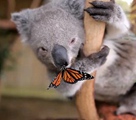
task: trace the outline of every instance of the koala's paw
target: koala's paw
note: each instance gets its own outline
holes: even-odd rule
[[[105,46],[99,51],[99,52],[91,54],[89,57],[89,59],[93,61],[93,64],[97,64],[101,65],[105,63],[106,61],[106,59],[109,53],[109,47]]]
[[[115,13],[114,10],[116,7],[115,3],[113,0],[109,2],[98,1],[94,1],[90,3],[91,5],[92,3],[93,7],[89,7],[86,9],[84,10],[86,11],[96,20],[105,22],[109,22],[114,15],[113,14]]]
[[[114,113],[115,115],[119,115],[124,114],[128,112],[128,110],[126,106],[120,106]]]
[[[128,113],[136,116],[136,108],[133,106],[122,106],[124,105],[120,106],[115,112],[115,115],[128,114]]]

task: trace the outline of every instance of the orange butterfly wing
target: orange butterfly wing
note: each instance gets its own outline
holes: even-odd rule
[[[63,77],[64,82],[66,82],[72,84],[76,83],[77,82],[82,80],[93,79],[94,77],[87,73],[78,71],[78,70],[73,69],[69,68],[64,68],[57,76],[50,84],[48,88],[47,89],[51,88],[52,87],[56,88],[56,86],[57,88],[60,84]]]
[[[87,73],[81,72],[77,70],[69,68],[67,68],[63,71],[63,75],[62,76],[65,82],[73,84],[79,81],[89,79],[93,79],[94,77]]]
[[[71,76],[67,70],[66,70],[64,71],[63,72],[63,78],[65,82],[73,84],[76,82],[74,78]]]
[[[52,87],[56,88],[57,87],[60,85],[62,77],[62,72],[60,72],[57,76],[50,84],[48,88],[48,89]]]
[[[84,77],[83,76],[83,75],[80,71],[73,69],[68,68],[67,70],[74,78],[74,79],[78,80]]]
[[[63,78],[65,82],[72,84],[76,83],[79,79],[83,78],[83,77],[82,73],[81,75],[79,71],[72,69],[68,68],[64,70],[63,73]]]

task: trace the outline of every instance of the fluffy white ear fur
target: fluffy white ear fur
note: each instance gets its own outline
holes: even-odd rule
[[[30,34],[29,34],[31,29],[33,18],[33,12],[32,14],[33,10],[27,9],[25,10],[24,10],[20,12],[12,13],[11,16],[11,21],[13,21],[15,23],[18,30],[22,38],[23,42],[27,42],[29,38]]]

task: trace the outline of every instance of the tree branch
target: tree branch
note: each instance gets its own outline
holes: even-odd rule
[[[81,119],[88,120],[99,120],[99,119],[95,105],[94,96],[94,80],[90,80],[90,81],[87,80],[83,85],[81,89],[77,94],[76,97],[76,105],[80,115]],[[99,51],[102,44],[105,28],[105,23],[96,21],[87,13],[85,13],[84,22],[86,37],[85,45],[84,46],[84,52],[86,56],[87,56],[95,52]],[[86,8],[90,6],[89,2],[92,2],[92,0],[86,0]],[[92,74],[95,76],[95,73]],[[105,1],[107,0],[102,0]]]

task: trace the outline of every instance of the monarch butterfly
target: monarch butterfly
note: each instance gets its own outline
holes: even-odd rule
[[[47,89],[51,88],[52,87],[56,88],[60,85],[62,78],[64,81],[64,82],[68,83],[73,84],[79,81],[87,79],[91,79],[95,78],[91,75],[87,73],[79,71],[74,69],[68,68],[63,67],[60,72],[54,80],[52,81]]]

